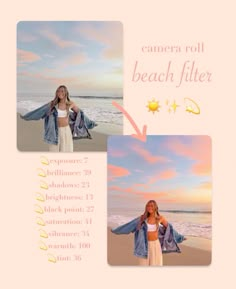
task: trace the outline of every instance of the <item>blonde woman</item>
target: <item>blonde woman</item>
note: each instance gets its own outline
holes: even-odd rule
[[[44,141],[49,144],[49,151],[54,152],[73,152],[73,138],[77,139],[80,138],[92,138],[88,130],[90,128],[92,128],[98,124],[88,119],[80,109],[70,99],[68,90],[65,85],[62,85],[57,88],[54,99],[48,103],[34,110],[29,112],[25,115],[20,117],[26,120],[35,120],[44,119]]]
[[[62,85],[57,88],[56,92],[55,97],[51,103],[49,114],[53,113],[53,109],[56,108],[57,112],[58,135],[58,143],[56,144],[50,144],[49,147],[49,151],[56,152],[73,152],[73,142],[72,133],[69,124],[69,111],[72,110],[76,112],[76,114],[79,110],[77,106],[70,100],[68,91],[66,87],[67,86]]]
[[[112,232],[116,234],[124,234],[135,233],[135,238],[134,255],[138,257],[139,265],[148,266],[152,266],[154,265],[159,266],[163,266],[163,252],[167,253],[174,252],[181,252],[177,244],[181,242],[185,239],[184,236],[178,233],[174,230],[172,225],[168,223],[164,216],[160,215],[158,210],[158,206],[155,200],[151,200],[146,203],[144,214],[139,217],[133,220],[126,224],[119,226],[118,228],[112,229]]]

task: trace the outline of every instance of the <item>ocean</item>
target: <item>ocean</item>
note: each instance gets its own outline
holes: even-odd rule
[[[212,215],[210,211],[197,211],[175,210],[160,210],[160,214],[164,216],[173,226],[177,231],[187,237],[190,236],[195,237],[199,237],[211,240],[212,236]],[[110,209],[108,216],[108,226],[113,228],[128,222],[134,218],[140,216],[143,212],[139,210],[139,211],[130,210],[128,213],[127,210],[123,211],[119,209]]]
[[[123,97],[107,97],[85,96],[70,96],[71,100],[75,102],[84,112],[90,119],[96,121],[99,125],[93,129],[101,133],[110,134],[123,134],[123,117],[121,112],[111,104],[113,100],[122,106],[123,102]],[[26,95],[19,95],[17,99],[17,112],[23,114],[35,109],[53,99],[53,97],[44,96]]]

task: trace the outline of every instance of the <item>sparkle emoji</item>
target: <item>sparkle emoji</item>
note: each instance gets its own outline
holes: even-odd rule
[[[154,99],[150,100],[152,101],[148,101],[148,105],[146,106],[149,110],[150,113],[150,111],[154,113],[156,112],[159,112],[159,110],[161,106],[160,107],[159,102]]]
[[[170,106],[171,109],[173,109],[171,110],[175,112],[178,106],[179,107],[178,103],[177,105],[174,99],[174,101]]]

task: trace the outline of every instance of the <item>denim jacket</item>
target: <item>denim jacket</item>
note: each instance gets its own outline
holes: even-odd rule
[[[147,226],[146,222],[143,222],[140,229],[137,229],[140,220],[140,216],[127,223],[116,228],[111,230],[114,234],[125,234],[134,233],[134,255],[138,257],[147,258],[148,254],[148,247],[147,230]],[[184,240],[184,236],[175,231],[172,224],[168,223],[167,227],[160,225],[158,231],[158,235],[162,250],[163,253],[177,252],[180,253],[180,249],[177,244]]]
[[[58,114],[57,109],[53,106],[52,112],[48,115],[50,108],[50,102],[49,102],[32,111],[28,112],[24,116],[20,115],[24,120],[35,120],[44,119],[44,141],[50,144],[58,144],[58,127],[57,118]],[[74,112],[69,112],[69,123],[71,130],[73,139],[86,138],[92,139],[88,129],[91,129],[97,125],[94,121],[90,120],[83,112],[81,109],[78,113]]]

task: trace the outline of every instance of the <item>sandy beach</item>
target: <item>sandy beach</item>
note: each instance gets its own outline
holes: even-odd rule
[[[206,242],[199,240],[193,240],[191,237],[179,245],[182,253],[169,253],[163,254],[163,266],[176,266],[180,265],[185,266],[189,266],[194,265],[198,266],[202,265],[205,266],[211,264],[211,239]],[[112,265],[121,266],[133,266],[138,265],[138,259],[133,255],[134,239],[134,234],[122,235],[118,235],[111,233],[111,228],[108,227],[108,253],[108,264]],[[194,247],[194,243],[197,242],[206,249]]]
[[[32,152],[43,152],[48,151],[48,144],[43,141],[44,124],[44,120],[32,121],[26,121],[20,118],[20,114],[17,112],[17,147],[19,151]],[[86,139],[74,140],[74,151],[76,152],[87,151],[85,152],[94,151],[96,152],[101,151],[107,151],[107,139],[108,135],[101,133],[96,131],[96,128],[89,130],[93,139]]]

